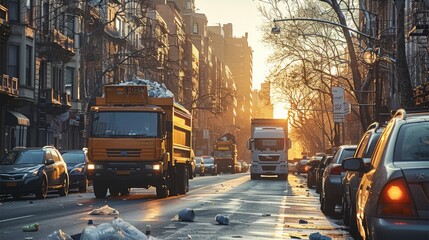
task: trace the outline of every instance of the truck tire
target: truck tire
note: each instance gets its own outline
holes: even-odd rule
[[[173,167],[171,167],[171,169],[169,171],[170,176],[169,176],[168,180],[169,196],[177,196],[178,194],[178,178],[176,168],[177,170],[177,166]]]
[[[160,185],[156,186],[156,192],[157,198],[166,198],[169,194],[168,187],[165,185]]]
[[[106,183],[96,180],[93,181],[93,186],[94,194],[96,198],[105,198],[106,196],[108,187],[107,187]]]
[[[120,190],[121,197],[122,196],[129,196],[131,189],[132,188],[126,187],[122,187]]]
[[[119,196],[120,192],[120,188],[117,186],[110,186],[109,188],[109,192],[111,196],[115,197]]]
[[[258,180],[260,177],[260,175],[256,174],[251,174],[251,180]]]
[[[186,166],[187,165],[181,164],[177,166],[178,175],[177,173],[178,183],[178,193],[181,194],[187,194],[185,193],[189,191],[189,181],[188,170]]]

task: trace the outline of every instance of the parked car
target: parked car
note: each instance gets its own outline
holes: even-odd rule
[[[326,166],[332,161],[333,155],[329,154],[325,154],[322,158],[319,164],[315,170],[315,177],[316,193],[319,193],[320,195],[322,184],[322,178],[323,172]]]
[[[83,193],[87,192],[88,186],[88,181],[86,175],[85,165],[88,161],[87,153],[87,149],[86,148],[79,150],[69,150],[61,151],[61,154],[65,162],[66,162],[70,180],[69,189],[73,189],[77,188],[79,192]]]
[[[215,162],[214,158],[211,156],[202,156],[203,161],[204,159],[205,173],[213,175],[217,175],[218,174],[217,169],[217,164]]]
[[[69,177],[66,164],[58,150],[52,146],[46,146],[44,147],[27,148],[25,147],[17,147],[7,153],[2,159],[0,163],[0,194],[12,194],[13,198],[18,198],[24,194],[35,194],[36,198],[43,199],[47,197],[48,189],[53,189],[57,190],[60,196],[65,196],[68,194],[69,186]]]
[[[309,160],[306,165],[307,179],[307,186],[308,188],[312,188],[315,185],[316,181],[316,169],[323,157],[324,156],[316,155],[312,157]]]
[[[342,188],[343,192],[342,203],[342,207],[343,221],[346,226],[349,226],[349,231],[353,237],[357,238],[358,236],[356,218],[356,196],[361,179],[362,173],[354,171],[347,171],[342,181]],[[381,126],[377,121],[369,126],[360,141],[353,157],[356,158],[362,158],[366,165],[370,163],[370,158],[372,154],[376,144],[381,134],[384,129],[384,126]]]
[[[196,173],[200,174],[198,175],[200,176],[204,176],[205,174],[205,170],[204,159],[203,161],[202,157],[195,157],[196,169]]]
[[[352,171],[357,171],[363,174],[356,197],[356,211],[358,230],[363,239],[428,239],[429,233],[429,203],[428,199],[429,173],[429,112],[411,113],[402,109],[397,111],[384,130],[377,143],[371,158],[370,164],[366,166],[363,158],[352,158],[343,162],[343,168]]]
[[[346,173],[342,168],[341,164],[344,159],[348,158],[353,156],[356,149],[358,145],[341,145],[337,150],[334,155],[331,162],[327,165],[323,173],[321,180],[322,184],[320,196],[321,209],[324,214],[329,215],[333,215],[335,212],[335,206],[342,203],[342,179]]]
[[[239,164],[241,165],[241,172],[244,173],[248,172],[249,168],[249,164],[242,160],[239,160]]]
[[[310,159],[304,158],[300,160],[299,159],[297,166],[297,172],[298,174],[302,173],[306,173],[306,165],[309,160]]]
[[[189,178],[192,179],[195,177],[196,177],[196,164],[194,152],[195,151],[191,150],[190,165],[190,170],[189,168],[190,173]]]
[[[297,173],[297,164],[299,163],[295,162],[288,162],[288,172],[291,173]]]

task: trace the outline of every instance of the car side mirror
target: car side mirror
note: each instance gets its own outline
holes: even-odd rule
[[[46,165],[51,165],[55,163],[56,162],[52,159],[48,159],[47,161],[46,159]]]
[[[344,159],[342,163],[342,168],[349,171],[353,171],[364,172],[365,170],[365,168],[364,163],[362,158],[346,158],[348,159]]]

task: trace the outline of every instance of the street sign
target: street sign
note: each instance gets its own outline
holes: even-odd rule
[[[340,87],[332,87],[333,107],[333,116],[334,122],[344,122],[344,117],[345,113],[344,108],[344,89]]]

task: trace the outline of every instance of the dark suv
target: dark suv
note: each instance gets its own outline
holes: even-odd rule
[[[347,171],[345,175],[342,180],[343,197],[342,198],[342,211],[344,224],[350,227],[349,230],[353,237],[357,237],[356,212],[356,195],[362,175],[362,173],[354,171]],[[384,126],[381,126],[377,121],[368,127],[366,131],[362,137],[354,154],[353,158],[362,158],[365,164],[369,164],[371,155],[380,136],[384,129]]]
[[[48,189],[57,189],[60,196],[65,196],[68,194],[69,186],[69,177],[66,164],[58,150],[52,146],[47,146],[43,147],[31,148],[21,147],[17,147],[7,153],[0,162],[0,194],[12,194],[13,198],[18,198],[23,194],[27,194],[34,193],[38,199],[43,199],[47,197]]]
[[[356,211],[358,230],[363,239],[427,239],[429,235],[429,202],[428,197],[429,185],[429,112],[426,108],[419,113],[411,113],[404,110],[397,111],[384,130],[375,147],[370,164],[366,166],[362,158],[350,158],[342,163],[344,169],[363,173],[356,197]]]

